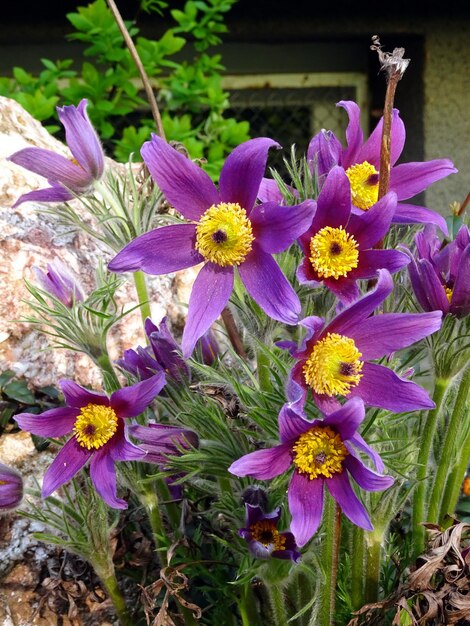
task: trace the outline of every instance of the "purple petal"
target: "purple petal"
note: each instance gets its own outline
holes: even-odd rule
[[[245,260],[238,268],[240,276],[249,294],[270,318],[291,325],[296,325],[301,311],[301,305],[297,295],[273,258],[255,245]]]
[[[396,194],[393,192],[389,192],[367,211],[364,212],[359,216],[352,214],[347,228],[348,233],[354,236],[361,249],[371,248],[386,235],[389,229],[391,222],[396,210],[397,202]]]
[[[102,498],[111,508],[120,509],[126,509],[128,505],[125,501],[117,497],[117,487],[116,472],[113,459],[109,452],[108,446],[105,446],[93,454],[90,464],[90,477],[98,493]]]
[[[347,225],[351,211],[351,196],[349,180],[343,168],[336,166],[329,173],[323,185],[317,201],[317,208],[310,231],[314,234],[324,227],[329,226],[335,228]]]
[[[265,203],[272,202],[278,204],[282,203],[283,197],[281,193],[275,180],[263,177],[258,191],[258,198],[260,202]]]
[[[428,261],[424,259],[419,260],[416,262],[414,258],[411,258],[411,262],[408,266],[408,268],[411,284],[415,295],[422,309],[426,311],[436,310],[429,304],[427,285],[422,272],[423,263]]]
[[[312,427],[312,423],[304,419],[288,404],[284,404],[279,414],[278,418],[280,438],[281,442],[286,443],[291,442],[297,438],[301,434],[305,432]]]
[[[80,411],[76,408],[64,407],[51,409],[39,414],[22,413],[15,416],[14,417],[21,429],[43,437],[59,437],[70,433],[73,429],[75,421]]]
[[[92,451],[80,446],[74,436],[65,443],[44,476],[42,491],[42,497],[45,498],[52,494],[56,489],[68,481],[82,468],[93,453]]]
[[[195,248],[196,226],[192,224],[177,224],[156,229],[139,236],[121,250],[108,265],[109,269],[114,272],[136,271],[141,270],[149,274],[164,274],[169,273],[190,267],[202,262],[204,259]]]
[[[355,278],[350,278],[348,274],[347,278],[341,277],[337,279],[330,278],[324,279],[323,283],[329,290],[333,292],[343,305],[348,305],[353,303],[359,298],[360,294],[359,288],[356,286]],[[375,276],[377,268],[372,272],[371,276]]]
[[[362,360],[368,360],[377,359],[408,346],[439,330],[441,326],[442,314],[441,310],[428,313],[417,314],[397,313],[389,313],[372,316],[364,320],[349,335],[354,341],[358,349],[362,354]]]
[[[409,411],[434,408],[434,404],[425,390],[413,382],[401,378],[390,369],[376,364],[365,362],[361,371],[363,375],[359,383],[351,392],[348,397],[360,396],[367,405],[383,408],[396,413]]]
[[[127,440],[124,433],[126,429],[122,428],[122,433],[117,432],[109,442],[107,447],[109,455],[111,456],[114,461],[144,461],[147,454],[146,451],[138,447]]]
[[[351,522],[363,529],[371,531],[373,528],[368,515],[363,505],[355,494],[351,486],[347,473],[343,471],[332,476],[331,478],[325,479],[327,487],[333,497],[339,505],[343,513],[349,518]]]
[[[256,206],[250,214],[250,219],[257,244],[267,253],[276,254],[285,250],[310,227],[316,207],[315,201],[308,200],[298,205],[290,206],[282,206],[272,203],[266,203]]]
[[[120,389],[111,394],[110,405],[119,417],[135,417],[141,414],[151,403],[159,393],[166,383],[164,372],[159,372],[154,376],[131,386]]]
[[[355,159],[357,163],[362,163],[366,161],[375,166],[378,171],[380,164],[380,158],[383,123],[383,116],[368,139],[359,151]],[[403,150],[406,136],[405,127],[403,122],[400,117],[398,109],[393,109],[391,133],[391,165],[393,166],[400,156]]]
[[[377,473],[368,468],[357,458],[352,455],[348,455],[344,462],[345,467],[346,467],[359,487],[367,491],[381,491],[387,489],[394,483],[394,479],[390,476],[385,476]]]
[[[200,271],[193,285],[189,303],[187,318],[182,340],[183,358],[189,358],[193,351],[198,339],[207,331],[220,314],[227,303],[232,292],[234,276],[232,267],[222,267],[208,262]]]
[[[427,259],[424,259],[418,262],[419,269],[423,280],[423,285],[426,293],[426,297],[428,304],[427,310],[433,311],[438,310],[442,311],[445,315],[449,310],[450,306],[446,294],[444,287],[441,282],[440,278],[437,276],[436,271]]]
[[[250,453],[242,457],[233,463],[228,469],[229,472],[240,477],[249,476],[253,477],[259,480],[266,480],[271,479],[287,471],[291,464],[291,452],[289,444],[282,444],[271,448],[259,450]]]
[[[323,129],[312,138],[309,144],[307,152],[307,160],[312,172],[316,174],[320,179],[328,174],[333,167],[340,164],[342,151],[342,147],[340,142],[332,131]]]
[[[71,407],[78,408],[82,408],[89,404],[109,406],[109,398],[104,394],[96,392],[90,391],[71,380],[61,380],[60,385],[67,404]]]
[[[23,495],[23,481],[21,475],[14,469],[1,463],[0,464],[0,511],[2,511],[17,507],[21,502]]]
[[[372,249],[368,250],[364,250],[359,253],[359,266],[348,273],[348,279],[357,279],[372,278],[380,269],[384,269],[393,274],[410,263],[410,259],[406,254],[397,250],[380,250]]]
[[[208,175],[191,160],[170,146],[163,140],[153,134],[151,141],[143,144],[141,151],[142,156],[152,176],[170,204],[188,219],[198,221],[202,214],[213,205],[220,203],[220,197],[215,186]]]
[[[336,104],[345,109],[349,118],[349,122],[346,133],[347,148],[343,151],[342,160],[342,164],[345,169],[349,168],[352,164],[356,162],[356,156],[362,146],[363,140],[363,134],[360,121],[360,110],[357,104],[351,101],[341,101]]]
[[[199,439],[196,433],[189,429],[175,426],[151,423],[147,426],[133,425],[129,427],[132,436],[147,444],[151,444],[155,446],[160,446],[162,449],[176,451],[178,446],[187,448],[188,446],[197,447],[199,443]]]
[[[295,471],[292,477],[288,490],[288,496],[289,508],[292,518],[290,528],[295,538],[297,545],[301,547],[306,544],[317,530],[321,521],[323,510],[323,479],[315,479],[311,480],[306,476]]]
[[[246,526],[250,526],[261,520],[272,520],[277,525],[281,515],[281,507],[277,507],[274,511],[268,513],[264,513],[261,507],[257,505],[252,505],[248,503],[245,505],[246,509]]]
[[[353,398],[347,401],[340,409],[327,416],[324,420],[324,424],[333,428],[340,436],[343,441],[350,439],[354,436],[359,425],[361,424],[365,417],[365,409],[363,401],[359,398]]]
[[[444,218],[436,212],[423,207],[398,202],[396,211],[391,223],[406,224],[420,223],[427,224],[433,224],[439,227],[443,234],[447,236],[448,234],[448,229],[447,224]]]
[[[76,193],[82,193],[90,187],[92,180],[89,174],[79,166],[66,158],[60,155],[48,150],[37,148],[25,148],[10,156],[9,160],[22,167],[39,175],[43,176],[53,183],[59,183]]]
[[[390,176],[390,189],[397,193],[398,200],[405,200],[419,194],[432,184],[437,181],[457,171],[450,160],[446,159],[438,159],[425,162],[412,162],[399,165],[392,168]]]
[[[451,302],[451,312],[458,317],[466,316],[470,311],[470,244],[465,249],[461,256],[453,291]]]
[[[371,447],[367,444],[360,434],[356,432],[345,444],[348,449],[353,455],[355,449],[351,449],[350,444],[354,444],[354,447],[365,453],[373,462],[377,471],[378,472],[383,473],[385,469],[383,462],[379,454]]]
[[[76,160],[85,171],[89,173],[93,179],[97,179],[101,178],[104,168],[104,155],[97,135],[86,113],[87,102],[84,98],[77,107],[72,106],[57,107],[58,116],[65,129],[66,142]]]
[[[266,167],[268,151],[271,147],[281,148],[279,144],[273,140],[265,137],[259,137],[245,142],[235,148],[227,158],[222,169],[219,181],[220,197],[223,202],[238,203],[249,214],[255,203]]]
[[[393,291],[393,281],[390,274],[387,270],[379,270],[377,283],[375,289],[369,292],[359,300],[342,311],[324,330],[322,334],[326,334],[327,332],[334,333],[343,334],[347,336],[357,328],[358,324],[363,322],[386,298]]]
[[[25,202],[67,202],[75,197],[65,187],[53,183],[51,187],[30,192],[22,195],[11,208],[15,208]]]

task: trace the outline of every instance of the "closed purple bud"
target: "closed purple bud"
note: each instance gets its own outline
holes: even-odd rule
[[[332,132],[323,129],[312,138],[308,147],[307,158],[312,171],[317,173],[320,178],[324,176],[335,166],[339,164],[341,159],[342,147],[340,142]]]
[[[0,464],[0,510],[6,510],[16,508],[20,503],[23,496],[23,483],[21,475],[15,470],[1,463]]]
[[[84,294],[78,282],[60,260],[54,258],[53,262],[47,265],[47,273],[39,268],[33,267],[35,275],[42,289],[61,301],[66,307],[71,308],[74,302],[80,302],[84,300]]]
[[[214,334],[210,328],[199,340],[199,345],[201,353],[202,361],[205,365],[212,365],[216,359],[220,352],[219,346]]]

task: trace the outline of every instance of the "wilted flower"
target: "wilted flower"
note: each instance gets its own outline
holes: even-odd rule
[[[281,514],[281,508],[279,507],[272,512],[268,513],[264,513],[261,507],[248,504],[246,504],[246,514],[245,527],[239,530],[238,534],[247,541],[250,552],[256,557],[260,559],[267,559],[270,557],[284,559],[290,559],[295,562],[300,561],[301,555],[297,548],[293,534],[290,532],[278,532],[277,527]]]
[[[23,496],[23,483],[21,475],[17,471],[12,468],[0,463],[0,511],[15,508],[20,504]]]
[[[84,300],[84,295],[80,286],[74,277],[59,259],[55,259],[52,263],[47,264],[47,273],[37,267],[32,267],[35,275],[42,289],[48,292],[63,303],[68,308],[72,307],[74,302],[79,302]]]
[[[232,292],[235,266],[248,292],[268,316],[279,321],[293,325],[297,323],[301,307],[298,297],[272,256],[287,249],[309,226],[313,217],[314,205],[309,201],[293,207],[282,207],[275,203],[255,204],[265,167],[269,148],[279,146],[273,140],[266,138],[252,139],[237,147],[228,157],[221,172],[218,191],[207,174],[192,162],[158,137],[154,137],[143,145],[142,152],[145,163],[168,201],[192,223],[172,225],[157,229],[142,235],[125,247],[109,264],[110,270],[117,272],[142,270],[151,274],[164,274],[205,262],[192,289],[182,343],[183,356],[187,357],[191,354],[198,339],[207,331],[226,305]]]
[[[356,283],[357,279],[368,279],[376,275],[377,270],[384,268],[393,273],[397,271],[409,262],[407,255],[395,250],[374,249],[375,244],[383,238],[388,231],[396,206],[396,196],[392,191],[381,199],[363,216],[357,216],[351,213],[351,195],[349,181],[343,169],[336,165],[329,172],[318,198],[316,211],[311,227],[298,239],[306,257],[298,268],[297,277],[301,283],[318,285],[322,282],[343,302],[353,302],[360,294]]]
[[[87,100],[83,98],[77,107],[72,106],[57,107],[58,116],[65,129],[66,141],[74,158],[70,160],[49,150],[34,147],[22,149],[9,157],[10,161],[46,178],[51,186],[47,188],[22,195],[15,203],[15,207],[26,201],[55,202],[61,202],[71,200],[74,196],[84,194],[90,191],[94,182],[102,177],[104,168],[104,154],[97,135],[91,124],[86,112]]]
[[[280,445],[250,453],[236,461],[230,466],[229,471],[238,476],[250,476],[260,480],[268,480],[285,472],[293,465],[294,471],[288,490],[289,509],[292,516],[291,529],[298,545],[303,546],[317,530],[322,516],[325,485],[344,513],[354,524],[367,530],[373,529],[368,515],[363,505],[354,492],[349,480],[349,473],[360,488],[370,491],[381,491],[392,485],[393,478],[382,475],[384,467],[379,455],[369,447],[356,431],[365,416],[364,403],[358,398],[354,398],[322,420],[306,420],[288,405],[284,406],[279,415]],[[373,459],[378,474],[365,466],[359,456],[357,449],[363,451]]]
[[[392,313],[371,315],[393,290],[393,280],[387,270],[379,270],[376,288],[343,310],[325,327],[323,318],[309,317],[301,322],[309,331],[300,348],[290,342],[282,342],[278,345],[288,349],[297,361],[291,373],[288,389],[289,400],[303,406],[305,402],[308,388],[312,393],[316,403],[325,413],[336,409],[340,406],[335,396],[360,397],[368,405],[380,407],[396,412],[433,408],[434,404],[426,391],[414,383],[400,377],[387,367],[370,362],[417,342],[440,328],[442,313],[438,311],[420,314]]]
[[[165,377],[162,372],[151,378],[129,387],[117,390],[109,397],[103,394],[85,389],[69,379],[60,382],[67,406],[49,410],[39,415],[25,413],[14,416],[22,429],[43,437],[61,437],[73,432],[72,437],[66,442],[45,474],[42,489],[42,497],[48,497],[60,486],[69,481],[90,459],[90,477],[98,493],[109,506],[120,509],[128,508],[124,500],[117,498],[116,483],[115,462],[129,460],[145,460],[146,452],[129,442],[126,437],[126,427],[124,418],[136,417],[147,408],[165,384]]]
[[[417,253],[417,259],[412,258],[409,268],[411,283],[418,302],[425,311],[441,310],[445,316],[450,313],[458,318],[467,316],[470,312],[470,233],[467,225],[462,225],[453,241],[443,247],[434,227],[427,225],[423,232],[418,233],[415,238]]]

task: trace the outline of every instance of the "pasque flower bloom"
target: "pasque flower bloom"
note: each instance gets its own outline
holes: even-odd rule
[[[63,303],[66,307],[70,308],[74,302],[79,302],[84,300],[84,295],[82,290],[77,281],[65,266],[57,258],[51,263],[47,265],[47,273],[39,268],[33,267],[35,275],[42,289],[48,292]]]
[[[251,553],[256,557],[260,559],[267,559],[271,557],[283,559],[290,559],[295,562],[300,561],[301,555],[297,548],[293,534],[290,532],[278,532],[277,527],[281,514],[281,510],[280,506],[270,513],[264,513],[261,507],[248,504],[246,504],[246,514],[245,527],[238,530],[238,534],[248,542],[248,547]]]
[[[317,159],[320,164],[326,160],[334,161],[345,169],[351,184],[353,204],[361,211],[367,211],[377,202],[383,117],[379,122],[369,138],[364,142],[360,121],[360,110],[357,104],[351,101],[342,101],[337,104],[345,109],[349,117],[349,122],[346,132],[347,148],[340,150],[340,143],[329,140],[327,157],[318,155]],[[424,207],[414,205],[402,202],[422,192],[433,183],[457,171],[449,159],[439,159],[426,162],[413,162],[396,165],[404,147],[406,132],[398,111],[394,108],[393,112],[391,134],[391,169],[389,190],[396,193],[398,201],[395,213],[392,219],[392,223],[431,223],[437,225],[444,233],[448,232],[444,217]],[[308,153],[314,158],[315,148],[314,137]]]
[[[266,203],[255,206],[258,191],[265,168],[269,148],[279,146],[273,140],[266,138],[252,139],[237,147],[228,157],[221,172],[218,190],[205,172],[158,137],[154,137],[142,147],[142,156],[153,177],[169,202],[191,223],[166,226],[142,235],[126,246],[108,265],[111,270],[117,272],[142,270],[150,274],[164,274],[205,262],[193,286],[182,342],[183,356],[188,357],[192,352],[197,341],[217,318],[226,304],[232,292],[235,265],[249,294],[270,317],[288,324],[296,325],[301,308],[297,295],[271,255],[287,249],[309,226],[313,217],[314,205],[310,200],[294,207],[282,207],[275,203]]]
[[[61,449],[44,476],[42,497],[48,497],[60,486],[68,481],[90,460],[90,477],[98,493],[109,506],[120,509],[127,508],[127,503],[116,495],[116,482],[114,462],[128,460],[143,460],[146,456],[146,452],[128,441],[124,418],[136,417],[147,408],[165,384],[165,377],[162,372],[151,378],[129,387],[117,390],[109,397],[101,393],[90,391],[69,380],[64,380],[60,382],[67,406],[48,410],[40,415],[24,413],[14,417],[22,429],[43,437],[59,437],[72,433],[73,435]]]
[[[23,496],[23,483],[21,475],[17,471],[10,467],[0,463],[0,511],[15,508],[20,504]]]
[[[67,201],[78,195],[89,192],[94,182],[102,177],[104,168],[104,154],[99,140],[86,112],[87,100],[83,98],[77,107],[72,106],[57,107],[59,118],[65,129],[66,139],[67,144],[73,156],[73,161],[49,150],[34,147],[22,149],[9,157],[12,162],[48,179],[50,187],[22,195],[15,203],[15,207],[26,201],[53,202]]]
[[[373,529],[368,515],[363,505],[354,492],[349,481],[349,473],[361,488],[370,491],[382,491],[394,483],[391,477],[382,475],[384,467],[379,455],[368,446],[356,431],[365,416],[364,403],[357,397],[346,402],[343,406],[323,419],[310,421],[302,417],[288,404],[284,406],[279,415],[279,427],[281,444],[274,447],[255,451],[244,456],[230,466],[229,471],[238,476],[250,476],[260,480],[268,480],[285,472],[293,465],[294,471],[288,490],[289,509],[292,517],[291,530],[298,545],[303,546],[317,530],[322,517],[324,484],[345,514],[356,525],[367,530]],[[356,449],[363,451],[373,459],[377,472],[373,471],[364,465]]]
[[[305,255],[296,275],[301,283],[318,284],[322,282],[343,302],[353,302],[360,294],[356,283],[357,279],[367,279],[375,276],[378,269],[384,268],[393,273],[410,262],[407,254],[394,250],[373,249],[375,244],[382,239],[388,230],[396,207],[396,195],[392,191],[379,201],[363,216],[357,216],[351,213],[351,196],[349,180],[341,167],[335,166],[329,172],[317,200],[317,207],[311,227],[298,239]]]
[[[394,313],[371,315],[393,290],[393,280],[387,270],[380,270],[376,287],[351,305],[344,309],[326,327],[322,318],[309,316],[300,323],[307,328],[307,335],[299,349],[292,342],[282,342],[278,345],[288,349],[297,361],[291,373],[288,388],[289,399],[301,407],[305,404],[308,388],[312,392],[315,402],[324,412],[330,412],[339,406],[336,396],[361,397],[365,404],[399,412],[431,408],[434,406],[426,391],[416,384],[400,377],[387,367],[371,362],[410,345],[436,331],[441,327],[441,311],[420,314]]]
[[[415,238],[417,253],[417,259],[412,258],[409,270],[412,286],[418,302],[425,311],[441,310],[445,316],[449,313],[459,318],[467,316],[470,312],[470,233],[467,225],[462,225],[453,241],[443,247],[433,226],[426,226],[423,232],[418,233]]]

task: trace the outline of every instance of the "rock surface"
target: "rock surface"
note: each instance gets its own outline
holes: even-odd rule
[[[55,206],[26,202],[13,210],[12,206],[21,194],[47,186],[46,180],[8,161],[6,157],[23,148],[33,146],[49,149],[70,158],[68,148],[54,138],[16,102],[0,96],[0,231],[3,235],[0,239],[0,294],[0,371],[9,368],[24,376],[33,387],[53,385],[61,378],[73,378],[82,385],[100,386],[100,374],[87,356],[63,350],[45,350],[49,342],[44,334],[32,325],[16,321],[31,313],[24,300],[29,297],[23,282],[25,278],[34,283],[32,265],[45,269],[47,264],[57,257],[77,275],[86,292],[93,287],[93,270],[100,260],[106,262],[113,256],[109,250],[84,233],[70,233],[68,228],[59,226],[54,216],[46,212]],[[187,285],[188,278],[174,280],[173,276],[149,277],[148,282],[153,318],[156,323],[167,313],[175,320],[183,314],[179,304],[186,295],[178,293],[178,284]],[[130,314],[113,330],[109,346],[111,357],[116,360],[125,349],[144,342],[139,310]],[[127,308],[133,307],[137,302],[133,284],[129,281],[119,292],[117,300]],[[79,202],[73,201],[77,213],[83,215],[83,210]],[[108,167],[114,163],[108,159]]]

